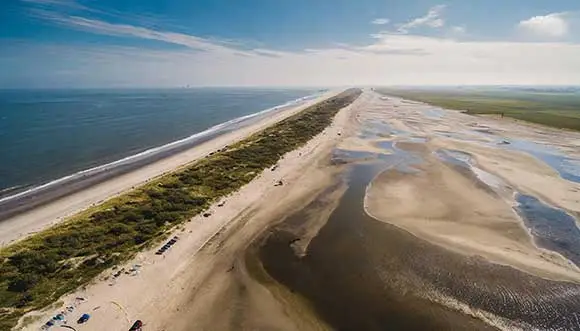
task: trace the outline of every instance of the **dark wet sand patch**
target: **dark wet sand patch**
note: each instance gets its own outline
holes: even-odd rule
[[[356,166],[350,177],[350,186],[326,224],[312,241],[305,256],[301,258],[295,255],[290,245],[297,237],[289,226],[273,230],[264,238],[258,253],[264,268],[272,278],[308,299],[323,318],[337,330],[491,330],[496,329],[483,321],[441,304],[433,302],[429,298],[447,299],[465,304],[475,310],[484,310],[492,321],[526,329],[536,328],[548,330],[580,330],[580,285],[546,280],[519,271],[509,267],[492,264],[480,258],[461,255],[422,240],[394,226],[376,221],[364,213],[362,202],[366,185],[376,172],[372,165]],[[307,206],[304,210],[288,218],[288,222],[300,223],[308,211]]]

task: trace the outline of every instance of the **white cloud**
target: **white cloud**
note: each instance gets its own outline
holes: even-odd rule
[[[0,47],[0,65],[10,66],[17,77],[4,73],[0,79],[0,86],[16,82],[54,86],[60,84],[80,86],[184,86],[300,86],[375,85],[397,84],[405,85],[514,84],[563,84],[567,85],[580,84],[580,44],[557,42],[503,42],[459,41],[451,39],[385,33],[377,35],[373,42],[363,46],[350,46],[346,45],[295,52],[281,52],[265,49],[255,49],[261,55],[239,56],[232,52],[227,53],[214,49],[202,52],[187,49],[179,50],[156,50],[107,46],[51,46],[49,50],[35,46],[14,48],[12,54]]]
[[[432,28],[439,28],[445,26],[445,20],[441,16],[447,5],[438,5],[429,9],[428,13],[422,17],[416,18],[406,23],[399,25],[398,30],[401,33],[408,33],[412,29],[425,26]]]
[[[525,32],[533,36],[540,37],[560,38],[567,35],[569,28],[569,24],[566,18],[567,13],[552,13],[544,16],[535,16],[525,20],[523,20],[518,23],[518,27]]]
[[[76,16],[59,14],[51,11],[35,9],[31,11],[35,16],[60,25],[97,34],[131,37],[160,41],[173,44],[181,45],[195,50],[208,51],[213,51],[227,53],[234,53],[244,55],[251,55],[246,52],[222,45],[227,43],[206,39],[191,35],[166,31],[160,31],[138,26],[123,24],[115,24],[100,20]]]
[[[385,18],[378,18],[372,21],[371,20],[371,24],[380,25],[384,25],[389,23],[390,21],[389,19]]]
[[[466,33],[466,28],[462,26],[455,26],[451,27],[451,32],[456,35],[462,35]]]
[[[295,86],[370,85],[396,84],[407,85],[486,84],[580,84],[580,44],[559,42],[521,42],[467,41],[388,32],[379,32],[365,45],[336,44],[330,47],[291,52],[274,50],[264,46],[255,48],[166,30],[157,30],[136,25],[116,24],[90,18],[60,14],[44,10],[35,12],[38,17],[63,26],[93,33],[160,41],[185,46],[176,50],[98,45],[75,46],[69,45],[26,45],[0,44],[0,68],[11,68],[0,76],[0,87],[12,87],[16,84],[27,87],[113,86],[185,86]],[[443,5],[431,9],[427,15],[402,25],[405,31],[421,26],[439,27],[444,24],[441,14]]]

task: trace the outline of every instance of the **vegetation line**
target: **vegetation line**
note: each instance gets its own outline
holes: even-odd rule
[[[61,296],[87,283],[103,271],[132,257],[140,250],[154,243],[157,238],[179,224],[202,212],[218,199],[236,191],[256,177],[263,170],[276,164],[283,155],[305,144],[329,125],[338,111],[353,102],[362,92],[358,89],[349,89],[336,96],[312,106],[272,126],[181,170],[161,177],[135,190],[78,214],[69,220],[2,249],[0,253],[0,330],[8,330],[15,325],[20,317],[28,311],[39,309],[51,304]]]
[[[386,95],[390,95],[421,102],[448,109],[459,110],[468,114],[479,115],[488,114],[502,116],[557,128],[570,129],[580,131],[580,94],[560,93],[555,94],[523,91],[490,91],[426,90],[378,89],[377,91]]]

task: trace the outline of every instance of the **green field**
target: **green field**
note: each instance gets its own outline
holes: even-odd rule
[[[63,223],[3,249],[0,253],[0,330],[9,330],[24,313],[50,305],[64,294],[88,282],[105,270],[129,259],[137,252],[155,243],[177,225],[204,211],[215,201],[239,189],[260,174],[263,170],[276,164],[283,155],[303,145],[326,128],[339,110],[354,101],[362,92],[357,89],[351,89],[296,114],[263,131],[237,143],[177,172],[166,175],[124,195],[88,210]]]
[[[566,90],[560,91],[549,89],[485,88],[428,88],[376,88],[378,92],[411,100],[419,101],[445,108],[463,111],[469,114],[491,114],[502,115],[516,119],[554,127],[576,130],[580,130],[580,93],[575,90]]]

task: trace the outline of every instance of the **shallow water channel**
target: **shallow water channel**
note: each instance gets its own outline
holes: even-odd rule
[[[336,151],[334,159],[342,159],[349,164],[341,180],[349,186],[328,218],[327,222],[312,240],[304,256],[297,254],[292,245],[299,237],[293,229],[307,224],[330,192],[326,191],[303,209],[289,216],[263,239],[258,255],[267,273],[280,283],[309,300],[318,314],[337,330],[491,330],[511,328],[525,330],[580,330],[580,285],[547,280],[524,273],[507,266],[496,265],[480,258],[461,255],[424,241],[392,225],[375,220],[366,213],[363,205],[366,187],[376,175],[385,170],[395,168],[400,171],[417,171],[412,165],[422,160],[418,155],[401,150],[387,142],[383,147],[393,149],[392,155],[379,155],[358,152]]]
[[[523,194],[519,192],[514,192],[517,204],[514,208],[530,231],[536,243],[541,247],[559,253],[576,265],[580,267],[580,230],[577,225],[575,218],[561,209],[549,205],[532,196]],[[460,171],[468,172],[480,182],[478,186],[485,186],[490,189],[503,187],[507,186],[501,179],[473,165],[472,158],[470,154],[461,151],[451,150],[440,150],[435,153],[441,160],[453,166],[460,168]]]

